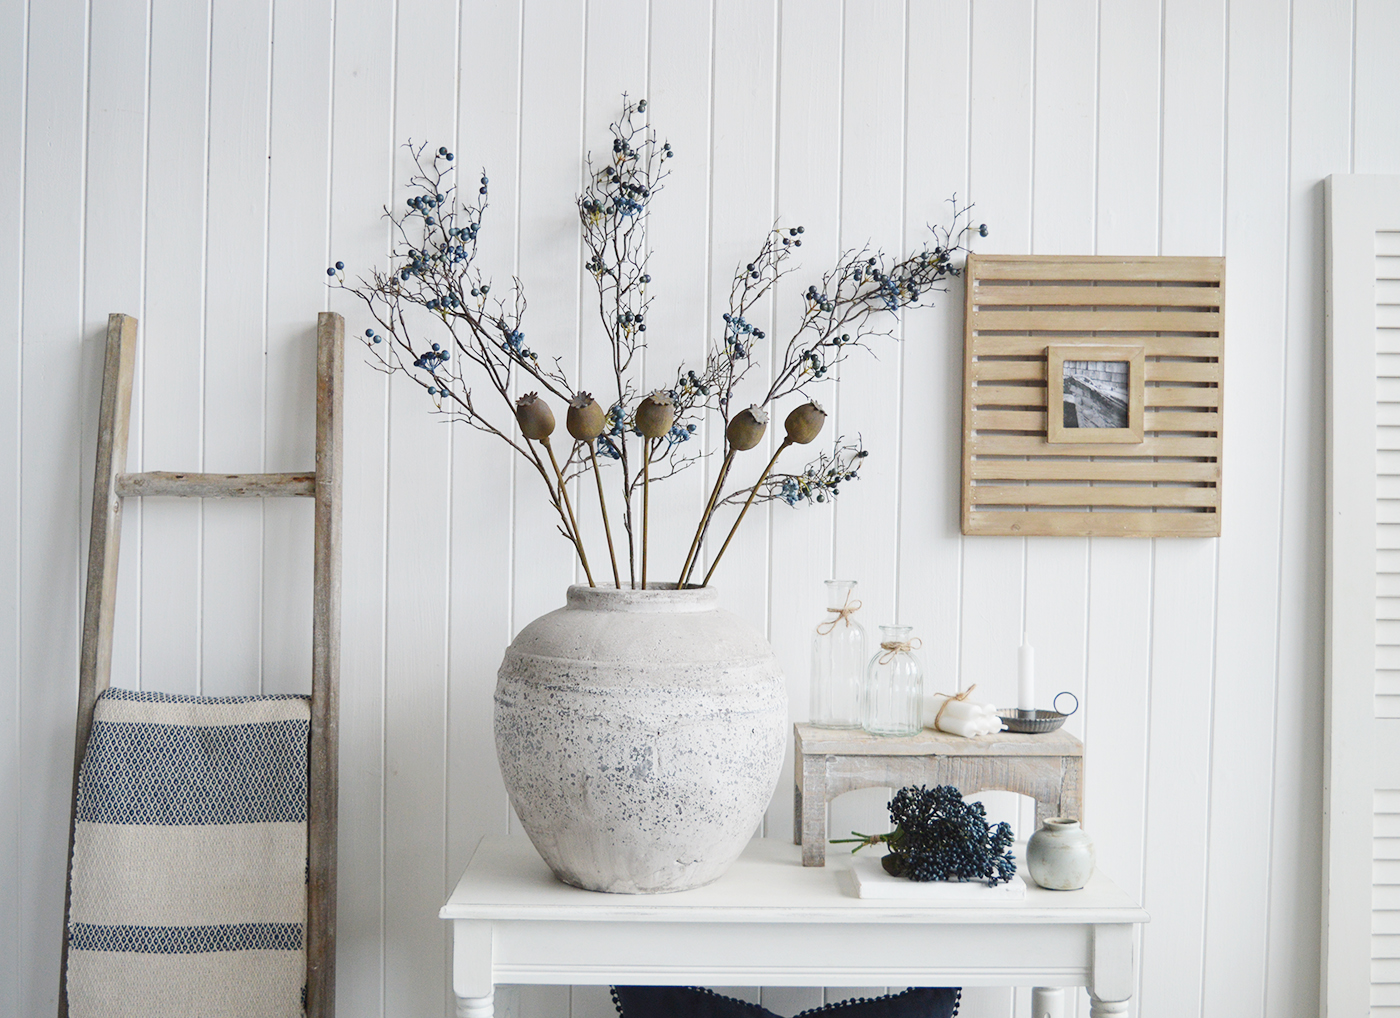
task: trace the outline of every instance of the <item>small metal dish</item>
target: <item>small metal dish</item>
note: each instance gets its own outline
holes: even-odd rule
[[[1079,704],[1076,696],[1070,691],[1062,691],[1054,699],[1051,706],[1056,706],[1061,696],[1070,695],[1074,702],[1074,706],[1068,713],[1061,713],[1056,710],[1037,710],[1030,712],[1031,716],[1021,716],[1022,712],[1016,711],[1008,715],[998,715],[1011,733],[1043,734],[1058,730],[1067,718],[1077,711]]]

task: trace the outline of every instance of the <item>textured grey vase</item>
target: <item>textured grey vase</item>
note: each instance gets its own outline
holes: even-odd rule
[[[670,892],[707,884],[723,874],[753,836],[774,791],[784,755],[788,720],[785,685],[778,663],[763,637],[737,616],[719,609],[714,588],[629,590],[571,586],[567,606],[539,618],[522,630],[505,653],[495,693],[495,739],[503,778],[517,816],[542,857],[561,881],[592,890],[629,893]]]
[[[1092,842],[1076,820],[1064,818],[1047,818],[1041,828],[1030,837],[1027,846],[1027,865],[1032,879],[1041,887],[1057,890],[1076,890],[1085,886],[1094,872],[1095,856]]]

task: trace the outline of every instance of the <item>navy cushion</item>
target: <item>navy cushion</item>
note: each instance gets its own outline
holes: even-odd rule
[[[780,1018],[761,1006],[721,995],[702,988],[654,986],[614,986],[611,996],[621,1018]],[[911,988],[899,994],[870,998],[857,998],[802,1012],[796,1017],[821,1015],[825,1018],[953,1018],[958,1012],[960,988]]]

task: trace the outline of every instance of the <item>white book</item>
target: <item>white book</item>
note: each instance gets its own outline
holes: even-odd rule
[[[1010,881],[991,886],[982,881],[916,881],[890,875],[884,869],[878,856],[862,854],[853,859],[850,867],[838,871],[838,879],[845,879],[857,897],[868,899],[910,899],[937,902],[1008,901],[1020,900],[1026,898],[1026,885],[1019,873],[1013,874]]]

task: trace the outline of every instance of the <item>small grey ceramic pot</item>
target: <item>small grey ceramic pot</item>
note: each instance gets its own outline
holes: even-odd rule
[[[1043,826],[1030,838],[1027,847],[1027,865],[1032,879],[1041,887],[1054,890],[1074,890],[1085,887],[1094,870],[1095,858],[1092,840],[1081,828],[1077,820],[1055,817],[1046,819]]]

